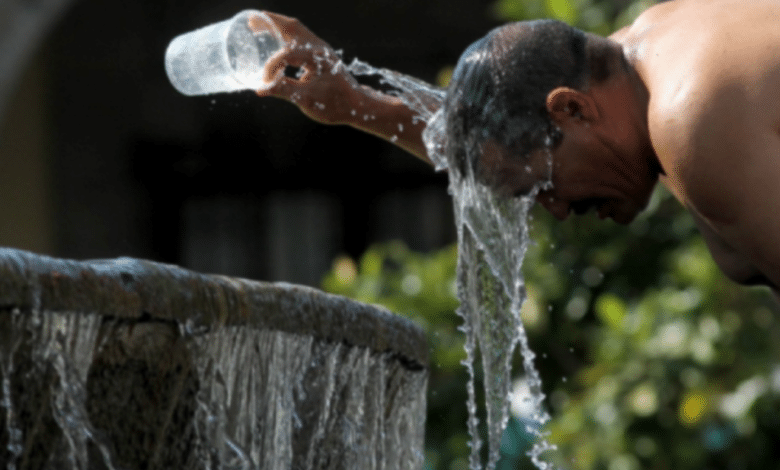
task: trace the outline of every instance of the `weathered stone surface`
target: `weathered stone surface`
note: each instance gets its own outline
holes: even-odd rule
[[[366,347],[378,352],[393,351],[415,368],[427,364],[428,350],[423,331],[411,322],[377,306],[363,304],[311,288],[283,283],[271,283],[196,273],[176,266],[129,258],[109,260],[79,261],[57,259],[17,250],[0,248],[0,307],[31,308],[35,303],[46,310],[91,312],[116,318],[137,319],[147,316],[157,320],[170,320],[196,328],[210,328],[220,325],[240,325],[304,335]]]
[[[387,311],[307,288],[198,274],[173,266],[131,259],[78,262],[51,258],[0,248],[0,467],[23,469],[214,469],[229,468],[298,469],[407,469],[421,466],[428,350],[421,329]]]

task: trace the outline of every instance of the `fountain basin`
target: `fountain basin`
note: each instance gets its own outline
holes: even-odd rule
[[[81,262],[50,258],[16,250],[0,249],[0,375],[1,381],[0,463],[7,469],[413,469],[422,467],[427,361],[427,345],[421,328],[383,309],[300,286],[267,283],[192,272],[175,266],[127,258]]]

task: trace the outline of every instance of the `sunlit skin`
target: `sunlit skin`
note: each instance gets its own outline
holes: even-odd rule
[[[422,135],[425,123],[415,119],[414,113],[397,98],[379,92],[369,87],[358,84],[339,62],[338,56],[332,47],[313,33],[296,19],[270,12],[266,12],[275,23],[288,46],[270,59],[266,67],[267,78],[275,81],[275,86],[258,92],[259,96],[272,96],[292,102],[307,116],[317,122],[332,125],[348,125],[391,142],[415,156],[429,163]],[[303,73],[297,77],[287,77],[284,73],[287,66],[300,68]],[[322,65],[323,73],[317,73],[319,60]],[[336,73],[330,73],[333,65],[337,65]],[[372,116],[368,121],[363,117],[367,115]]]
[[[539,192],[537,200],[559,220],[565,220],[572,212],[583,213],[593,208],[600,218],[611,218],[620,223],[628,223],[645,207],[658,177],[659,165],[648,140],[639,138],[647,127],[643,115],[635,111],[638,107],[625,105],[636,96],[646,96],[640,81],[632,75],[617,75],[590,89],[586,94],[567,88],[559,88],[550,93],[547,104],[550,115],[563,133],[564,139],[550,151],[552,159],[545,150],[536,151],[526,158],[511,155],[510,151],[490,143],[484,149],[481,164],[487,174],[493,174],[495,179],[492,184],[507,194],[520,195],[529,192],[535,182],[551,178],[552,186]],[[531,175],[539,176],[535,181]]]
[[[560,220],[592,208],[601,217],[628,224],[646,205],[655,184],[659,179],[692,214],[715,260],[727,276],[740,283],[780,286],[780,2],[767,0],[678,0],[657,5],[644,12],[633,24],[607,38],[591,37],[595,41],[603,41],[624,57],[628,69],[620,67],[604,82],[581,91],[558,87],[549,93],[546,104],[550,116],[565,136],[552,151],[552,169],[543,150],[532,155],[528,161],[518,160],[494,143],[485,143],[481,163],[498,188],[510,196],[528,189],[530,176],[543,179],[551,177],[553,186],[539,193],[537,200]],[[397,122],[412,124],[412,113],[396,100],[356,84],[349,74],[306,75],[300,80],[280,76],[285,65],[306,66],[312,63],[311,51],[281,51],[274,59],[278,86],[260,95],[292,100],[311,118],[329,124],[347,124],[391,141],[423,160],[427,160],[421,136],[422,125],[409,126],[404,134],[397,135]],[[332,49],[293,19],[276,16],[283,23],[288,40],[314,40],[323,51]],[[353,106],[371,110],[378,118],[368,123],[348,115]],[[328,104],[324,112],[315,108],[314,101]]]
[[[539,193],[538,201],[558,219],[563,220],[572,212],[581,213],[593,207],[600,218],[609,217],[620,223],[628,223],[645,207],[658,177],[659,166],[649,142],[641,137],[646,126],[644,115],[635,111],[639,107],[626,105],[647,96],[641,83],[634,75],[622,74],[612,77],[602,84],[590,87],[587,94],[566,88],[556,89],[548,95],[547,107],[551,117],[562,131],[564,138],[552,151],[552,187]]]

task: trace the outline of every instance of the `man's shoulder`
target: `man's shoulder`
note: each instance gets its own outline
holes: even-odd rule
[[[711,140],[709,134],[715,121],[719,119],[730,120],[726,112],[733,99],[726,100],[723,95],[718,93],[717,87],[710,79],[692,73],[687,80],[675,80],[671,77],[651,88],[651,95],[648,105],[648,124],[651,141],[660,158],[676,158],[682,155],[689,155],[704,149]],[[667,163],[673,163],[670,159]]]
[[[649,122],[665,137],[688,144],[703,144],[702,138],[720,121],[730,122],[734,126],[740,126],[739,117],[745,125],[753,125],[758,121],[780,124],[780,44],[780,29],[773,19],[780,15],[780,2],[757,1],[753,7],[734,10],[733,2],[721,0],[703,4],[699,2],[669,2],[681,5],[657,21],[637,48],[638,68],[650,94]]]
[[[698,207],[706,216],[725,216],[737,208],[731,207],[732,198],[728,193],[747,182],[741,180],[745,164],[755,164],[749,148],[762,124],[744,90],[706,77],[691,77],[690,81],[681,85],[672,93],[652,100],[648,112],[648,122],[652,144],[660,162],[671,182],[678,189],[678,196],[684,203]]]

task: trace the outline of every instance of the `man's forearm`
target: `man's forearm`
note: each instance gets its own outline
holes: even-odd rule
[[[422,137],[426,119],[438,110],[444,95],[442,90],[408,76],[389,70],[379,70],[358,61],[349,66],[345,65],[332,47],[313,33],[296,19],[273,13],[266,12],[279,27],[287,46],[270,58],[265,67],[266,80],[274,85],[256,91],[259,97],[272,96],[294,103],[307,117],[324,124],[345,124],[387,140],[430,164]],[[401,95],[403,99],[360,84],[354,75],[378,75]],[[286,76],[285,71],[290,67],[297,68],[298,72],[295,77]],[[412,104],[411,109],[404,101]]]
[[[400,98],[384,94],[372,89],[365,89],[365,98],[359,101],[345,124],[388,141],[417,157],[430,164],[422,137],[423,132],[426,126],[424,120],[402,102]]]

